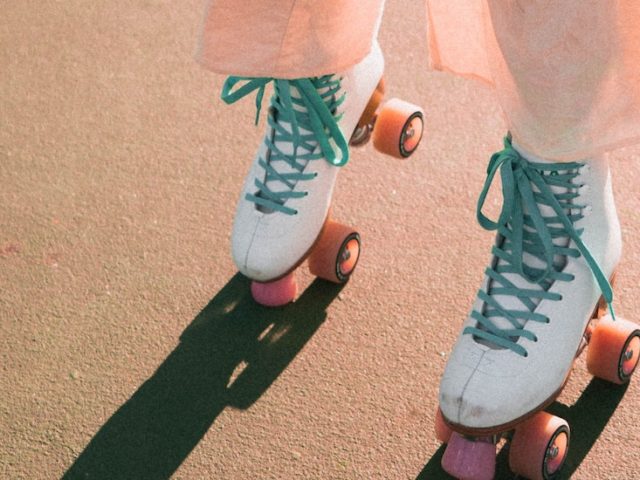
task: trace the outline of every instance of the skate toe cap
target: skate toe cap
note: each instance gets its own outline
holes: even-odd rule
[[[440,396],[440,408],[445,418],[454,423],[469,428],[489,428],[506,422],[510,414],[504,407],[497,392],[489,383],[482,389],[469,388],[469,381],[462,385],[458,385],[459,389],[441,389]]]
[[[267,282],[282,277],[294,269],[304,255],[304,252],[300,252],[301,249],[282,239],[277,242],[267,242],[256,240],[247,241],[246,238],[233,243],[232,252],[233,259],[240,272],[253,280],[261,282]]]
[[[253,280],[260,282],[268,282],[279,278],[285,275],[289,272],[294,269],[296,263],[292,263],[285,259],[280,258],[276,255],[260,255],[251,253],[245,263],[239,268],[242,273]]]
[[[237,216],[232,235],[232,253],[233,259],[240,272],[252,279],[261,282],[265,282],[280,278],[293,270],[305,257],[317,238],[323,224],[321,220],[301,222],[296,218],[279,215],[266,215],[252,211],[249,215]]]
[[[460,423],[460,416],[464,406],[464,394],[466,386],[474,371],[472,367],[461,364],[453,365],[450,361],[441,380],[439,392],[439,402],[440,408],[444,416],[450,421],[456,423]]]
[[[469,380],[458,400],[457,423],[466,427],[487,429],[507,425],[540,407],[549,396],[540,386],[526,375],[514,376],[501,376],[497,374],[491,375],[476,371]]]
[[[525,372],[515,375],[511,372],[505,372],[496,366],[489,352],[489,355],[459,357],[448,363],[440,385],[440,408],[446,419],[453,423],[469,428],[487,429],[509,423],[526,414],[544,402],[544,389]],[[471,362],[472,357],[478,360]]]

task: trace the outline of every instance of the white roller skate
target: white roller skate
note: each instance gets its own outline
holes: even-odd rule
[[[353,68],[341,74],[291,80],[229,77],[223,89],[223,99],[230,104],[257,89],[259,106],[266,86],[271,83],[275,87],[269,110],[266,133],[243,187],[234,222],[232,238],[233,258],[239,270],[253,280],[252,293],[257,302],[269,306],[283,305],[293,300],[298,292],[293,271],[308,257],[312,273],[328,280],[341,283],[349,278],[358,260],[360,249],[360,237],[355,230],[327,219],[338,170],[347,163],[349,156],[348,138],[355,144],[365,143],[373,133],[374,144],[379,150],[397,157],[406,157],[415,151],[423,133],[423,115],[420,108],[394,98],[380,108],[384,91],[382,77],[385,62],[377,42],[368,56]]]
[[[491,157],[486,182],[478,203],[478,220],[485,229],[498,231],[492,258],[471,313],[466,320],[446,366],[440,386],[437,437],[448,444],[442,461],[444,469],[456,478],[489,479],[494,477],[496,445],[503,436],[510,440],[510,466],[514,473],[530,479],[552,479],[564,462],[569,442],[569,427],[566,422],[543,411],[560,393],[568,377],[575,358],[589,342],[588,367],[593,374],[616,383],[626,382],[637,365],[640,348],[640,331],[636,324],[613,317],[611,279],[621,254],[620,228],[614,204],[608,162],[603,158],[581,162],[555,163],[519,153],[506,138],[504,150]],[[483,215],[482,209],[489,187],[498,171],[502,179],[503,207],[496,223]]]

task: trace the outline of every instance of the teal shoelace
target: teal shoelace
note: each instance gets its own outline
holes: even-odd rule
[[[348,144],[338,125],[342,115],[337,113],[338,107],[344,102],[345,94],[339,95],[342,80],[332,75],[319,77],[288,80],[269,78],[229,77],[224,84],[221,98],[230,105],[256,90],[256,125],[258,122],[266,86],[272,82],[275,94],[271,97],[268,124],[273,131],[273,136],[265,139],[268,152],[267,158],[259,158],[259,164],[265,171],[264,182],[256,177],[255,182],[258,194],[247,194],[246,199],[267,209],[290,215],[297,214],[296,210],[285,205],[288,199],[299,198],[307,195],[306,191],[293,191],[298,182],[312,180],[317,175],[303,172],[308,163],[323,158],[334,166],[344,166],[349,158]],[[278,146],[286,144],[292,146],[291,152],[286,153]],[[279,166],[289,166],[286,172],[279,171]],[[280,186],[277,191],[270,187],[274,185]],[[292,95],[293,88],[299,96]],[[242,86],[235,87],[242,82]]]
[[[549,323],[549,318],[535,311],[538,301],[545,299],[555,301],[561,300],[560,294],[548,291],[555,281],[572,282],[575,276],[562,271],[565,266],[554,263],[554,259],[568,257],[583,257],[591,270],[614,318],[612,305],[613,295],[611,285],[581,238],[582,230],[577,231],[573,224],[582,218],[585,206],[574,203],[579,195],[578,190],[582,185],[573,183],[584,163],[536,163],[527,161],[512,146],[509,138],[505,138],[504,149],[492,156],[487,169],[487,178],[478,201],[477,212],[478,223],[486,230],[496,230],[503,238],[501,244],[493,247],[492,254],[500,260],[485,270],[491,285],[488,292],[479,290],[478,297],[485,305],[482,312],[474,310],[470,315],[478,322],[476,327],[466,327],[462,334],[471,334],[492,344],[509,349],[522,356],[527,356],[527,349],[517,342],[522,338],[535,342],[537,338],[534,333],[526,329],[526,322]],[[482,213],[487,194],[499,169],[502,182],[503,202],[501,212],[497,221],[491,220]],[[516,310],[504,307],[494,296],[516,297],[524,308]],[[539,289],[518,287],[505,276],[509,274],[518,274],[529,282],[538,285]],[[537,268],[524,264],[523,257],[527,253],[530,259],[536,257],[544,267]],[[508,320],[510,328],[499,327],[493,319],[499,318]],[[574,241],[575,248],[555,244],[567,238]],[[543,216],[540,210],[541,206],[549,207],[554,214]],[[554,194],[553,187],[562,192]]]

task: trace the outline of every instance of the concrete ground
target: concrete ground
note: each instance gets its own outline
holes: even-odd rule
[[[334,216],[358,227],[365,243],[361,263],[351,282],[342,289],[301,275],[308,287],[295,305],[271,311],[255,306],[248,293],[248,282],[237,273],[229,254],[229,237],[236,197],[261,135],[253,125],[254,107],[251,98],[230,107],[217,100],[223,78],[202,70],[192,59],[204,3],[200,0],[23,1],[4,4],[0,24],[0,439],[0,478],[13,479],[175,478],[180,479],[441,479],[441,447],[432,434],[438,382],[450,348],[478,287],[493,237],[475,223],[475,206],[489,155],[499,147],[505,128],[491,91],[479,84],[426,70],[423,12],[415,0],[389,0],[380,40],[387,57],[387,83],[390,93],[426,107],[427,133],[422,149],[404,163],[380,156],[369,146],[355,152],[339,178],[334,205]],[[626,390],[590,379],[581,358],[564,394],[552,408],[570,420],[574,441],[564,476],[582,479],[636,478],[640,469],[640,381],[636,378]],[[613,175],[626,244],[618,279],[618,313],[637,320],[640,309],[640,146],[614,153]],[[499,478],[510,478],[504,453],[498,460]]]

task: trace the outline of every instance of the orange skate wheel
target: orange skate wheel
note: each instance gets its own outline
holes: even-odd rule
[[[509,450],[509,464],[512,471],[517,474],[531,480],[548,480],[554,478],[563,465],[567,455],[570,437],[569,426],[565,420],[545,412],[539,412],[516,428]]]
[[[451,428],[447,425],[441,411],[439,407],[436,412],[435,423],[435,430],[436,438],[443,443],[448,443],[450,439],[453,432]]]
[[[632,322],[622,319],[613,320],[609,314],[600,320],[594,329],[590,339],[587,355],[587,368],[595,376],[619,385],[628,382],[637,365],[640,354],[640,327]]]
[[[396,98],[388,101],[382,108],[378,115],[374,126],[373,135],[374,147],[381,152],[399,158],[405,158],[411,155],[416,149],[422,138],[424,128],[423,113],[420,107]]]
[[[313,275],[335,283],[345,283],[354,270],[360,255],[360,235],[350,227],[327,219],[320,238],[309,257],[309,269]]]

